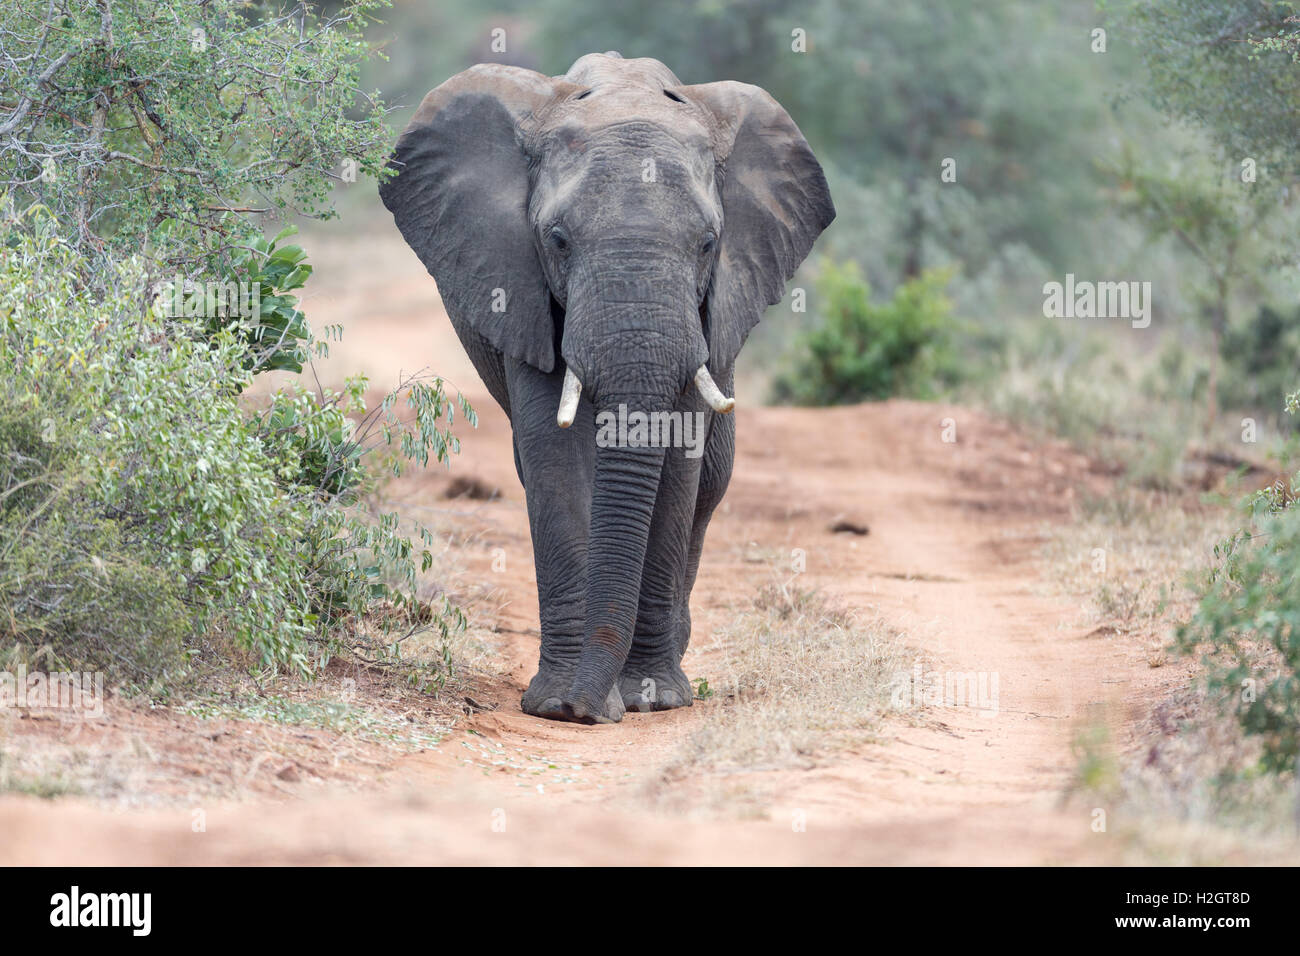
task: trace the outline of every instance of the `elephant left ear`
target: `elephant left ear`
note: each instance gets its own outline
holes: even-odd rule
[[[729,81],[678,87],[675,92],[709,112],[716,120],[713,148],[718,161],[724,220],[717,261],[706,301],[711,369],[730,368],[746,338],[767,307],[782,300],[787,282],[808,254],[817,236],[834,220],[835,211],[822,168],[794,121],[767,92],[753,85]]]

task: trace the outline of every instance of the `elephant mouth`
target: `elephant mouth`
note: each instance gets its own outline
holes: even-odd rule
[[[563,429],[570,427],[575,419],[583,385],[570,365],[567,367],[557,412],[557,425]],[[713,379],[707,368],[707,364],[702,364],[695,373],[694,382],[697,389],[705,400],[714,411],[723,414],[730,414],[735,406],[735,399],[724,395]]]

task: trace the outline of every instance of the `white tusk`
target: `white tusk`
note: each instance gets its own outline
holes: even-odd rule
[[[570,366],[566,371],[557,413],[557,423],[560,428],[568,428],[573,424],[576,414],[582,389],[582,384]]]
[[[712,378],[706,365],[701,365],[695,376],[694,380],[697,388],[709,405],[717,412],[728,415],[735,407],[735,398],[724,396]]]

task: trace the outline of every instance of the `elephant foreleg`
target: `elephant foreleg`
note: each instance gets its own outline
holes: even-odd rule
[[[661,710],[690,705],[692,697],[690,684],[680,665],[678,638],[683,613],[688,616],[689,591],[686,582],[695,494],[699,475],[699,462],[683,461],[680,450],[672,448],[664,467],[651,526],[650,545],[643,569],[632,645],[617,684],[625,707],[639,711]]]
[[[582,650],[585,624],[586,567],[594,462],[590,441],[582,439],[592,428],[590,408],[584,405],[574,429],[562,430],[555,425],[555,413],[563,377],[559,374],[546,375],[519,362],[508,368],[517,467],[525,489],[538,592],[541,639],[538,670],[522,697],[522,710],[533,715],[565,719],[561,699],[571,687]],[[623,713],[622,702],[611,693],[604,718],[617,721]]]
[[[689,601],[697,576],[706,531],[715,510],[722,500],[729,484],[734,459],[735,437],[735,419],[731,416],[715,416],[705,450],[690,537],[684,586],[684,598],[676,636],[678,660],[684,656],[689,644],[691,629]]]
[[[681,665],[691,631],[690,598],[698,570],[705,532],[730,476],[735,422],[728,417],[712,416],[711,430],[702,459],[687,459],[675,448],[666,461],[652,528],[652,547],[643,572],[638,613],[632,649],[620,675],[619,688],[626,708],[639,711],[662,710],[691,705],[694,693]]]

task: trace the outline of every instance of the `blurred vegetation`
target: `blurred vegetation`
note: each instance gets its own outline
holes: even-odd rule
[[[1270,408],[1277,394],[1285,394],[1296,385],[1297,371],[1295,357],[1300,355],[1300,307],[1287,308],[1264,304],[1244,320],[1228,328],[1222,346],[1226,374],[1219,398],[1227,408]],[[1278,432],[1290,434],[1295,428],[1294,419],[1286,416],[1283,408],[1277,408],[1264,420]]]
[[[1214,199],[1202,185],[1160,189],[1166,195],[1199,196],[1200,202],[1160,202],[1162,218],[1189,247],[1219,289],[1210,310],[1215,324],[1209,386],[1210,416],[1217,410],[1215,372],[1221,351],[1235,379],[1222,392],[1237,402],[1276,402],[1283,391],[1288,414],[1300,409],[1300,392],[1295,392],[1295,328],[1284,317],[1294,310],[1259,302],[1249,322],[1234,323],[1226,311],[1235,270],[1260,285],[1296,252],[1293,218],[1282,229],[1266,230],[1264,224],[1293,214],[1291,195],[1300,166],[1295,156],[1296,108],[1300,101],[1300,26],[1293,3],[1240,0],[1223,9],[1190,0],[1165,0],[1152,4],[1132,4],[1126,21],[1141,39],[1149,94],[1164,111],[1207,132],[1220,160],[1239,173],[1227,201]],[[1300,476],[1253,494],[1247,502],[1248,523],[1214,549],[1217,561],[1202,589],[1196,613],[1178,629],[1176,646],[1185,653],[1202,652],[1209,698],[1236,718],[1241,731],[1261,744],[1257,761],[1244,769],[1225,765],[1221,773],[1234,777],[1262,772],[1294,778],[1300,753],[1300,588],[1294,568],[1300,541],[1300,511],[1295,506]],[[1247,261],[1238,258],[1249,242],[1259,248]]]
[[[899,395],[922,398],[933,397],[937,386],[951,385],[960,372],[952,346],[951,304],[943,292],[952,275],[942,270],[929,271],[900,285],[891,300],[873,304],[869,288],[854,262],[839,267],[827,260],[816,283],[822,307],[822,321],[796,344],[794,368],[774,379],[773,401],[801,405],[847,404]]]
[[[1208,132],[1223,155],[1238,160],[1250,157],[1271,171],[1274,190],[1300,172],[1300,159],[1295,150],[1296,105],[1300,100],[1300,72],[1294,67],[1300,42],[1296,4],[1287,0],[1227,0],[1210,4],[1200,0],[1130,0],[1115,7],[1125,30],[1129,31],[1144,66],[1142,92],[1164,112]]]
[[[1243,416],[1264,424],[1261,441],[1281,441],[1292,428],[1280,413],[1293,351],[1242,357],[1243,336],[1260,317],[1290,314],[1300,289],[1295,236],[1300,235],[1294,196],[1297,81],[1291,41],[1295,3],[1262,0],[1122,0],[1093,7],[1056,0],[993,0],[987,3],[818,0],[797,5],[777,0],[702,0],[653,6],[580,0],[449,1],[433,7],[401,0],[371,34],[391,56],[369,61],[363,78],[400,107],[388,118],[396,130],[428,89],[474,62],[506,62],[557,75],[584,53],[610,50],[662,59],[686,84],[732,78],[761,85],[789,110],[825,165],[839,214],[794,285],[808,292],[806,313],[777,304],[754,332],[744,362],[767,369],[774,400],[808,402],[881,397],[876,383],[856,390],[832,380],[796,395],[791,384],[818,366],[837,376],[845,367],[812,354],[842,336],[846,312],[868,315],[904,287],[930,269],[949,269],[950,317],[933,328],[894,330],[903,339],[942,338],[951,358],[894,376],[895,393],[975,399],[1052,428],[1043,406],[1058,408],[1067,435],[1155,485],[1178,482],[1194,445],[1239,445]],[[1123,320],[1044,319],[1043,284],[1068,274],[1095,281],[1150,281],[1153,292],[1152,328],[1134,333]],[[845,282],[817,281],[824,260],[857,266],[863,300],[850,306]],[[1078,408],[1083,392],[1101,399]]]

